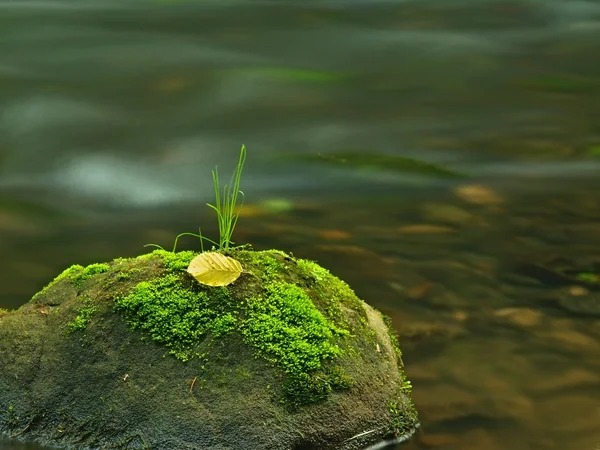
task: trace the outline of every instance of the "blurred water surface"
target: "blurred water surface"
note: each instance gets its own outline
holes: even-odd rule
[[[355,287],[360,296],[392,317],[401,339],[424,430],[402,449],[552,449],[595,450],[600,446],[600,302],[595,282],[583,282],[600,271],[600,1],[503,0],[192,1],[0,0],[0,251],[2,255],[0,307],[19,307],[65,267],[138,254],[149,241],[169,246],[175,233],[202,229],[215,234],[214,218],[204,204],[212,195],[210,170],[217,163],[225,176],[235,163],[241,143],[249,152],[242,184],[248,202],[236,238],[262,248],[274,246],[323,263]]]

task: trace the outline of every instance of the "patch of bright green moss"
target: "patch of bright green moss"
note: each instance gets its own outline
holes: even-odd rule
[[[281,282],[274,282],[267,285],[263,296],[251,298],[248,302],[247,317],[243,323],[241,330],[245,342],[255,348],[262,357],[278,366],[286,375],[283,387],[283,393],[292,406],[299,406],[322,400],[334,389],[339,390],[347,388],[350,383],[340,382],[342,378],[340,372],[329,374],[322,370],[323,363],[342,355],[343,351],[334,341],[334,336],[347,336],[348,332],[337,327],[325,318],[315,306],[304,290],[293,284]]]
[[[183,361],[187,361],[193,356],[192,345],[209,332],[217,336],[222,336],[232,331],[237,323],[235,309],[227,288],[214,288],[210,296],[204,291],[192,289],[188,281],[187,285],[178,274],[171,273],[155,280],[138,283],[129,294],[114,301],[116,309],[126,312],[126,320],[132,328],[146,331],[153,340],[166,346],[174,356]]]
[[[338,328],[326,319],[314,305],[304,290],[292,284],[279,282],[266,285],[264,296],[249,299],[246,319],[241,330],[245,341],[257,348],[263,357],[278,364],[287,373],[310,372],[321,368],[321,362],[342,355],[342,350],[331,341],[334,335],[348,335],[347,331]]]
[[[95,275],[106,272],[110,269],[110,265],[103,263],[95,263],[88,266],[68,276],[72,281],[76,287],[81,287],[83,283],[87,280],[91,278]]]
[[[256,266],[260,267],[259,275],[261,279],[265,282],[271,282],[280,279],[281,272],[285,269],[282,263],[278,261],[275,257],[267,253],[256,252],[255,258],[253,262]]]
[[[319,295],[326,313],[328,317],[338,321],[344,316],[340,306],[342,304],[358,312],[363,319],[367,317],[361,302],[356,296],[353,290],[343,281],[333,275],[326,269],[311,260],[298,259],[297,264],[301,274],[308,279],[312,279],[316,284]]]
[[[33,296],[33,300],[34,299],[41,295],[46,293],[50,288],[60,281],[64,279],[70,279],[85,268],[81,265],[75,264],[66,269],[62,272],[40,291]]]
[[[70,332],[81,331],[85,330],[91,321],[94,314],[98,312],[98,308],[92,305],[88,305],[83,307],[78,310],[78,315],[72,321],[67,324],[67,330]]]
[[[158,256],[162,259],[165,266],[168,270],[175,271],[181,271],[187,269],[191,261],[198,253],[191,251],[183,251],[175,253],[169,251],[157,249],[148,255],[154,256]]]

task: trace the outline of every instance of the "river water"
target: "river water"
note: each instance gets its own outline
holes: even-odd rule
[[[183,0],[0,0],[0,284],[0,307],[17,308],[65,267],[138,254],[149,241],[169,247],[175,234],[198,229],[215,236],[214,218],[204,203],[212,197],[211,169],[218,163],[223,175],[230,173],[243,143],[249,151],[242,181],[246,202],[235,239],[262,248],[276,247],[322,263],[353,286],[360,296],[393,318],[423,424],[418,436],[397,448],[453,450],[539,449],[598,450],[600,437],[600,1],[450,0],[243,1]]]

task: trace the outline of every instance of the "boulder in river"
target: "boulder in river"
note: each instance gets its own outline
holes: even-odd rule
[[[241,263],[244,273],[229,286],[215,287],[203,285],[185,270],[197,254],[187,251],[176,253],[158,250],[143,256],[87,266],[71,266],[17,311],[0,311],[0,433],[13,438],[72,448],[132,449],[291,450],[360,449],[388,438],[409,437],[418,426],[417,414],[409,396],[411,383],[405,378],[399,345],[383,315],[358,298],[348,285],[314,262],[296,258],[279,251],[235,250],[223,252]]]

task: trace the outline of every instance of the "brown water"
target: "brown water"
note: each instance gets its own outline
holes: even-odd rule
[[[244,2],[176,1],[96,2],[0,0],[0,286],[0,307],[18,307],[65,267],[138,254],[149,241],[169,246],[175,233],[198,229],[215,236],[214,218],[204,204],[211,196],[210,168],[217,163],[228,172],[243,142],[249,154],[242,185],[248,199],[235,238],[261,249],[275,247],[318,261],[351,284],[362,298],[392,317],[401,342],[423,428],[413,440],[396,448],[452,450],[597,450],[600,446],[600,280],[600,98],[600,1],[394,1]],[[439,165],[447,171],[411,164],[414,159]],[[451,177],[457,171],[470,177]]]

